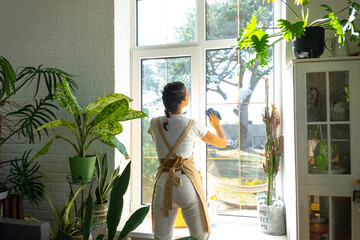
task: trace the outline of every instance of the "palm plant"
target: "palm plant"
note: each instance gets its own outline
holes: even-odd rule
[[[54,93],[56,84],[62,81],[63,77],[67,77],[69,84],[72,89],[74,89],[78,86],[72,78],[74,76],[56,68],[44,68],[41,64],[37,67],[23,67],[15,71],[9,61],[4,57],[0,56],[0,123],[3,136],[0,136],[0,145],[4,144],[7,141],[14,135],[18,134],[28,139],[29,143],[34,143],[35,139],[34,131],[44,123],[56,118],[53,112],[57,108],[52,102],[54,98]],[[18,104],[10,100],[17,94],[21,94],[29,85],[34,85],[33,103],[24,105]],[[44,97],[38,97],[40,88],[44,84],[47,91]],[[37,136],[41,141],[41,132],[37,132]],[[43,130],[47,135],[47,129]]]
[[[21,196],[25,199],[29,200],[30,203],[35,204],[39,204],[41,201],[44,194],[45,187],[42,181],[43,174],[39,171],[40,165],[38,162],[32,163],[28,162],[29,155],[31,151],[26,151],[20,159],[16,158],[12,160],[4,162],[2,163],[10,163],[10,171],[4,183],[5,184],[10,184],[9,191],[11,194],[12,192]]]

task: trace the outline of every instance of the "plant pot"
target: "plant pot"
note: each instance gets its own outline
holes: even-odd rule
[[[85,157],[73,156],[69,158],[70,167],[72,179],[74,183],[84,183],[91,182],[94,171],[95,162],[96,160],[96,156],[87,156]]]
[[[271,235],[283,235],[286,233],[285,224],[285,209],[284,202],[280,200],[274,201],[272,205],[268,207],[263,199],[259,199],[258,203],[259,225],[260,228],[263,233]]]
[[[106,218],[108,210],[108,204],[107,202],[103,204],[98,204],[94,203],[94,216],[98,217],[100,219],[105,222],[106,222]]]
[[[8,192],[8,189],[4,191],[0,191],[0,200],[7,198],[9,190]]]
[[[83,235],[72,235],[71,237],[76,240],[83,240]],[[92,240],[92,236],[91,233],[88,239],[88,240]]]
[[[322,55],[324,51],[325,41],[325,34],[324,28],[316,26],[317,27],[306,27],[305,35],[300,38],[295,37],[293,41],[292,40],[293,48],[293,55],[294,55],[296,59],[311,58],[318,58]]]

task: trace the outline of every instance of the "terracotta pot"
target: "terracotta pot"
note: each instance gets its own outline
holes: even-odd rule
[[[83,240],[83,236],[81,235],[72,235],[71,237],[76,240]],[[91,233],[88,240],[92,240],[92,236]]]
[[[108,211],[108,204],[107,202],[103,204],[98,204],[94,203],[94,216],[95,216],[102,220],[102,221],[106,222],[106,218]]]

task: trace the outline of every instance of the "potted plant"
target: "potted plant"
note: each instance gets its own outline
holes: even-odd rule
[[[2,200],[6,198],[7,198],[8,194],[8,189],[4,183],[0,181],[0,200]],[[0,207],[2,207],[1,205]]]
[[[39,204],[44,196],[45,186],[42,181],[43,174],[39,171],[40,165],[38,162],[31,163],[28,161],[29,155],[31,151],[25,151],[22,157],[18,159],[18,158],[1,162],[0,165],[4,165],[9,164],[9,172],[6,177],[4,182],[0,184],[0,195],[2,195],[0,198],[8,198],[4,201],[5,217],[23,219],[23,199],[28,200],[32,204]]]
[[[100,97],[94,102],[89,104],[84,110],[77,101],[76,97],[71,92],[66,79],[64,78],[63,82],[59,82],[56,87],[55,93],[55,97],[61,107],[72,115],[75,121],[73,122],[61,119],[49,122],[39,127],[36,131],[44,128],[55,129],[59,127],[68,127],[74,135],[76,140],[76,143],[66,137],[59,135],[55,135],[32,159],[39,157],[46,153],[54,140],[55,139],[61,139],[69,143],[74,149],[77,155],[69,157],[70,166],[72,178],[74,182],[89,182],[93,175],[96,156],[90,156],[86,155],[86,151],[91,145],[93,141],[98,140],[112,147],[116,148],[127,158],[129,156],[124,146],[115,136],[121,133],[123,128],[119,121],[125,121],[133,119],[145,117],[147,115],[140,111],[136,111],[129,108],[129,103],[133,100],[122,94],[111,94],[104,97]]]
[[[284,205],[282,201],[272,202],[274,177],[276,176],[279,170],[279,164],[283,151],[283,143],[284,139],[282,134],[278,135],[278,127],[280,124],[280,116],[274,104],[272,104],[271,113],[269,109],[268,88],[268,79],[265,79],[266,83],[266,104],[265,111],[263,115],[263,122],[265,123],[266,129],[265,157],[265,161],[263,164],[263,169],[267,177],[268,189],[266,196],[266,201],[258,201],[258,208],[260,223],[259,223],[261,230],[265,233],[275,235],[281,235],[285,234],[285,226]]]
[[[18,136],[22,145],[25,138],[30,143],[34,143],[37,136],[40,141],[43,133],[47,134],[47,130],[39,131],[36,135],[33,131],[43,124],[56,118],[53,111],[58,108],[52,104],[56,83],[62,81],[63,77],[67,77],[71,88],[73,89],[77,87],[72,75],[56,68],[46,68],[41,65],[34,67],[20,67],[15,70],[8,60],[4,57],[0,55],[0,83],[1,87],[0,92],[0,147],[10,139],[15,142],[14,136]],[[44,186],[41,180],[42,175],[39,171],[40,164],[28,161],[30,151],[25,151],[22,157],[0,162],[1,165],[10,164],[9,174],[5,174],[4,182],[1,188],[5,189],[5,183],[10,186],[11,198],[5,200],[5,213],[9,213],[6,217],[22,218],[22,198],[26,199],[33,204],[39,204],[43,196]],[[27,87],[34,86],[32,89],[32,102],[27,101],[23,103],[13,101],[14,96],[21,96],[28,93]],[[46,91],[39,97],[39,91],[43,87]],[[11,214],[16,212],[18,214]]]
[[[95,171],[97,180],[97,186],[95,190],[94,213],[95,216],[104,221],[106,221],[106,217],[108,210],[108,199],[114,183],[119,176],[120,167],[119,166],[112,171],[111,175],[109,175],[109,166],[107,160],[107,154],[103,154],[105,155],[101,159],[96,155]]]
[[[77,226],[79,225],[77,219],[73,217],[73,211],[75,203],[75,199],[79,194],[85,187],[85,185],[81,185],[74,195],[70,192],[67,196],[64,206],[60,209],[56,204],[54,200],[50,194],[46,189],[45,191],[45,195],[56,219],[56,227],[50,226],[50,239],[56,239],[57,231],[61,231],[65,232],[69,235],[73,235],[77,233],[79,228]],[[28,214],[25,218],[27,220],[33,220],[40,221],[32,216]]]
[[[107,214],[108,240],[114,239],[118,226],[120,222],[123,208],[123,197],[127,190],[129,184],[130,176],[130,172],[131,162],[129,162],[119,178],[114,179],[113,188],[111,192],[110,197],[109,210]],[[132,214],[126,222],[122,230],[118,239],[122,240],[132,231],[138,227],[143,221],[149,211],[150,206],[146,206],[138,209]],[[74,239],[61,229],[57,234],[57,239]],[[85,221],[89,224],[91,223],[91,219],[93,219],[93,213],[90,211],[86,211],[85,217]],[[94,202],[89,200],[87,203],[87,209],[92,209]],[[86,231],[84,231],[84,237],[89,236],[90,232],[90,228],[86,228]],[[99,240],[103,240],[105,236],[101,234],[95,239]]]
[[[355,25],[356,17],[360,8],[360,6],[357,2],[349,0],[346,7],[338,11],[334,12],[332,8],[325,4],[320,5],[329,13],[321,18],[309,23],[308,22],[309,10],[304,11],[306,7],[310,2],[310,0],[295,0],[294,5],[301,7],[301,18],[299,15],[285,0],[281,0],[294,15],[298,22],[292,23],[285,19],[279,19],[278,24],[276,29],[280,30],[273,33],[266,32],[270,29],[264,29],[261,27],[257,26],[257,19],[254,14],[251,21],[247,23],[246,27],[240,30],[240,37],[237,39],[239,48],[242,49],[252,48],[255,52],[255,57],[248,62],[246,67],[249,67],[257,63],[262,66],[268,65],[269,59],[269,49],[277,43],[285,39],[286,41],[303,39],[301,43],[297,42],[293,42],[294,49],[293,50],[295,57],[300,58],[318,57],[322,54],[324,46],[324,28],[334,30],[340,46],[344,46],[345,34],[349,35],[351,41],[358,41],[360,32]],[[309,40],[309,32],[316,32],[317,36],[315,41],[320,43],[323,46],[318,46],[312,45],[314,40]],[[347,10],[349,13],[348,18],[340,19],[336,15]],[[302,42],[311,44],[303,47]],[[299,51],[295,48],[300,46]]]

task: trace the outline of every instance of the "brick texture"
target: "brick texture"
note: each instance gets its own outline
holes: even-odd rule
[[[22,66],[37,66],[42,64],[46,67],[56,67],[75,75],[79,88],[75,93],[81,105],[86,106],[90,101],[94,101],[97,97],[113,93],[115,84],[114,67],[114,0],[29,0],[25,1],[19,0],[0,0],[0,55],[6,57],[15,68]],[[69,173],[68,157],[76,152],[66,143],[57,139],[47,154],[38,160],[42,163],[41,170],[45,176],[44,181],[59,207],[62,208],[69,190],[69,185],[66,181],[66,177]],[[33,145],[10,143],[5,144],[1,149],[1,156],[3,161],[21,155],[23,151],[33,149],[32,155],[47,142],[48,138],[44,137],[41,143],[37,142]],[[34,206],[25,202],[24,211],[48,221],[54,220],[45,197],[40,206]],[[110,159],[114,157],[114,150],[107,147],[99,142],[94,142],[93,147],[87,152],[91,153],[95,152],[100,155],[107,152]],[[17,101],[30,100],[32,94],[24,93],[23,95],[19,94],[13,99]],[[67,119],[72,119],[66,112],[58,111],[58,116]],[[2,179],[6,173],[7,169],[0,169]],[[64,130],[63,134],[70,134]],[[31,92],[31,88],[26,90]]]

